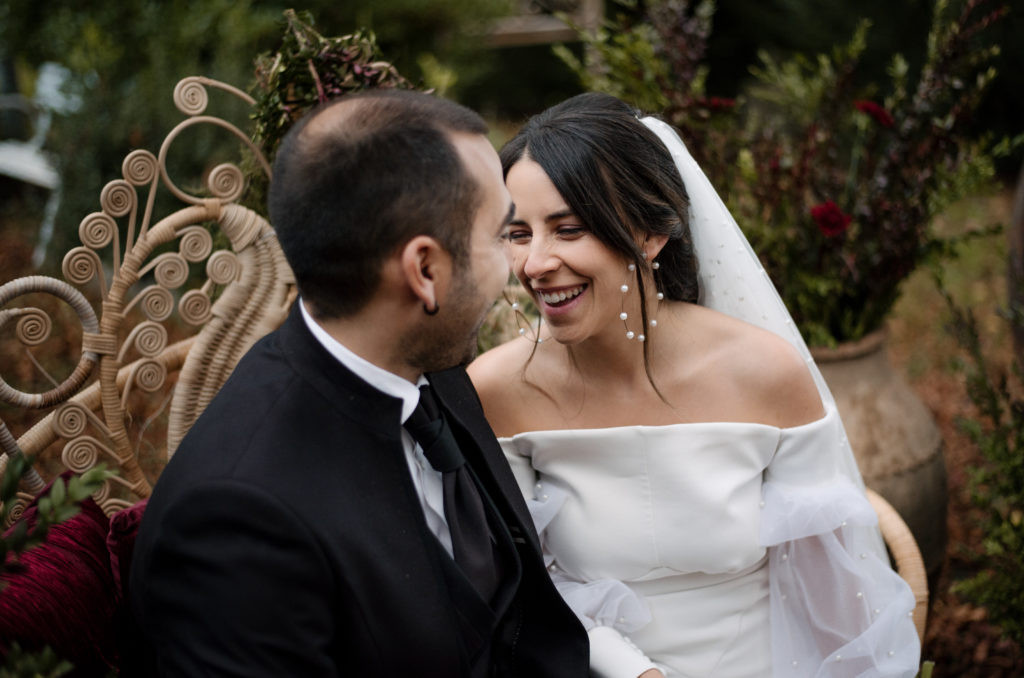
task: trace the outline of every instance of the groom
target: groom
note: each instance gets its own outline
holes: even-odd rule
[[[497,156],[486,137],[486,125],[473,111],[416,91],[375,91],[342,98],[309,114],[288,133],[274,163],[269,208],[280,244],[294,272],[302,297],[283,326],[253,347],[189,433],[159,479],[139,531],[131,573],[130,603],[143,633],[149,675],[182,676],[587,676],[587,635],[551,585],[525,505],[461,366],[474,356],[477,330],[509,274],[500,238],[513,212]]]

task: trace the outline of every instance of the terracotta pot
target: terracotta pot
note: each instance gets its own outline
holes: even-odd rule
[[[947,487],[942,438],[933,416],[909,385],[901,373],[891,365],[887,348],[887,333],[883,328],[855,342],[832,349],[815,348],[811,351],[836,400],[839,411],[866,484],[890,502],[905,520],[916,538],[930,578],[935,577],[943,562],[947,536],[946,527]]]

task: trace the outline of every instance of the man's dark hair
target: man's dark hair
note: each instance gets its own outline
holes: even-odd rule
[[[471,227],[480,199],[478,182],[466,171],[449,135],[456,132],[487,134],[487,124],[474,112],[453,102],[420,92],[404,90],[374,90],[344,97],[312,110],[286,135],[275,158],[269,194],[269,213],[283,252],[293,270],[299,290],[320,318],[345,317],[360,311],[377,290],[383,260],[417,234],[436,238],[459,265],[467,260]]]

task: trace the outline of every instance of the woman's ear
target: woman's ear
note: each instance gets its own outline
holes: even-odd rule
[[[646,255],[646,260],[650,262],[656,258],[669,239],[668,235],[658,234],[648,234],[645,238],[641,248]]]
[[[401,250],[399,258],[401,275],[413,296],[417,298],[427,312],[437,308],[440,299],[449,285],[452,265],[451,258],[438,241],[429,236],[422,235],[411,238]]]

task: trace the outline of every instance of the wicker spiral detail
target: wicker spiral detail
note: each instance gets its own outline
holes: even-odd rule
[[[188,263],[183,255],[176,253],[166,253],[160,256],[154,270],[154,275],[158,284],[169,289],[175,289],[185,283],[188,277]]]
[[[115,217],[123,216],[129,213],[135,205],[137,196],[133,187],[129,182],[122,180],[114,180],[106,184],[101,192],[100,201],[103,211]]]
[[[238,167],[230,163],[224,163],[212,168],[207,181],[209,189],[216,197],[226,201],[233,201],[240,197],[244,187],[244,176]]]
[[[184,78],[176,85],[173,95],[174,105],[184,114],[191,116],[199,115],[205,110],[208,104],[208,94],[206,88],[195,78]]]
[[[87,300],[79,291],[62,281],[44,276],[28,276],[0,285],[0,308],[19,296],[31,293],[44,293],[53,295],[70,305],[78,316],[85,336],[92,336],[99,332],[99,324],[94,311]],[[20,407],[47,407],[63,402],[80,388],[98,362],[98,353],[87,347],[83,347],[82,355],[74,371],[63,383],[46,393],[32,394],[25,393],[11,387],[0,376],[0,401]],[[42,310],[31,307],[0,311],[0,326],[17,317],[16,335],[23,344],[33,345],[44,340],[49,333],[50,319]],[[10,454],[18,446],[0,420],[0,451]],[[85,248],[81,248],[95,258],[95,253]]]
[[[83,436],[70,441],[63,448],[61,459],[65,466],[74,473],[80,474],[86,472],[98,463],[100,448],[99,442],[88,436]]]
[[[166,367],[161,363],[155,360],[147,359],[139,362],[133,371],[135,384],[145,392],[154,392],[158,390],[163,386],[166,379],[167,373]]]
[[[200,290],[191,290],[183,294],[179,302],[179,314],[184,321],[194,326],[198,326],[205,323],[210,319],[212,312],[212,303],[207,294]]]
[[[190,226],[182,231],[179,246],[179,251],[186,261],[194,263],[206,259],[212,251],[212,237],[209,232],[205,228],[198,226]]]
[[[69,439],[79,436],[85,431],[89,418],[88,414],[82,405],[74,401],[70,401],[63,404],[57,409],[51,422],[52,429],[57,436]]]
[[[79,236],[83,245],[94,250],[104,248],[112,242],[117,232],[117,225],[113,218],[102,212],[94,212],[85,217],[79,224]]]
[[[158,172],[158,163],[156,157],[147,150],[140,149],[131,152],[125,158],[122,164],[122,174],[125,180],[135,186],[144,186],[153,181]]]
[[[93,499],[106,510],[105,502],[109,499],[111,492],[111,484],[110,480],[106,480],[92,495]]]
[[[167,319],[173,311],[174,307],[174,302],[171,293],[165,288],[158,285],[151,285],[141,292],[141,308],[148,319],[159,322]]]
[[[101,264],[97,255],[92,249],[83,246],[71,249],[64,258],[62,264],[62,272],[65,279],[76,285],[82,285],[90,281],[100,269]]]
[[[40,309],[34,308],[26,308],[19,311],[20,317],[16,325],[16,336],[23,345],[30,346],[36,346],[44,342],[50,335],[52,324],[50,317]]]
[[[228,284],[237,279],[241,271],[241,265],[236,255],[232,252],[225,250],[219,250],[209,257],[207,262],[206,271],[210,280],[217,284],[224,285]]]
[[[8,512],[6,523],[3,527],[8,527],[21,519],[29,503],[29,501],[21,497],[19,497],[12,502]]]
[[[167,346],[168,336],[166,328],[162,325],[158,323],[150,321],[145,321],[139,324],[134,332],[134,343],[135,347],[141,355],[148,357],[152,357],[157,355]]]

